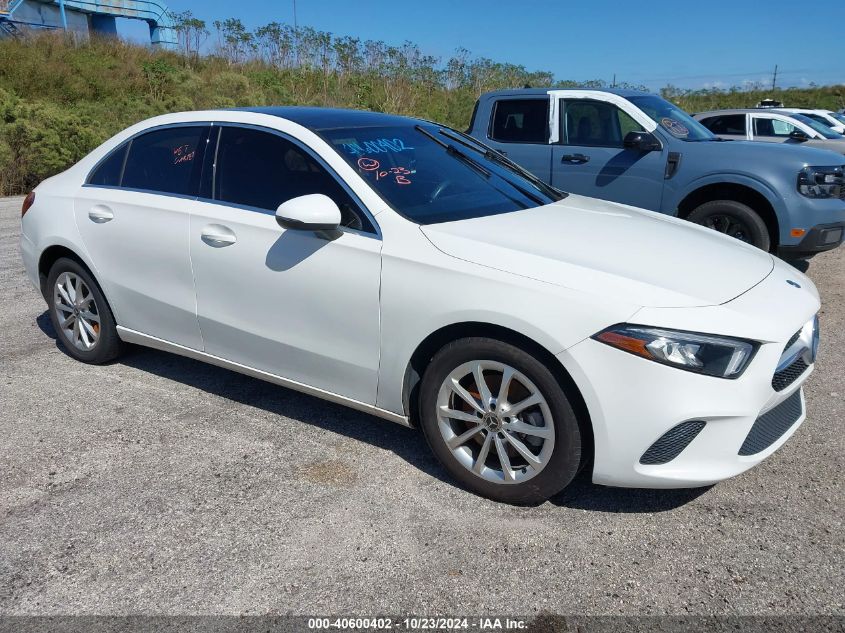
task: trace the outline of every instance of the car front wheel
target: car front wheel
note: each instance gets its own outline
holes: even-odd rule
[[[436,354],[424,374],[420,391],[420,422],[430,447],[449,472],[467,488],[494,500],[519,504],[539,503],[566,487],[578,472],[581,456],[581,435],[576,417],[563,389],[546,365],[519,348],[504,342],[485,338],[465,338],[449,344]]]

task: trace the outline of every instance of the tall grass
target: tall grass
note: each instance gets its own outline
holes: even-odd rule
[[[45,178],[68,167],[114,133],[139,120],[167,112],[252,105],[314,105],[358,108],[418,116],[461,128],[467,127],[476,98],[484,91],[505,87],[582,85],[586,82],[555,81],[550,72],[531,72],[521,66],[472,57],[462,49],[445,62],[423,55],[413,43],[392,47],[380,42],[365,42],[307,30],[297,35],[297,49],[284,48],[289,28],[271,24],[253,33],[239,32],[237,23],[222,25],[216,54],[201,56],[188,46],[183,53],[160,51],[112,38],[81,40],[57,32],[24,38],[0,40],[0,195],[23,193]],[[770,92],[715,91],[683,92],[668,87],[666,94],[689,110],[752,104]],[[842,107],[844,87],[840,86],[779,92],[793,106]],[[590,81],[587,85],[602,86],[602,81]]]

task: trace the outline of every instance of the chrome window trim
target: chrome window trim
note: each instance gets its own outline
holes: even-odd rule
[[[122,191],[190,200],[274,216],[275,211],[213,199],[216,177],[217,154],[221,134],[219,132],[215,142],[213,166],[211,199],[197,195],[190,195],[109,185],[94,185],[89,182],[93,173],[115,152],[128,144],[123,168],[121,172],[121,182],[132,143],[135,139],[150,132],[179,127],[209,127],[213,128],[232,127],[254,129],[262,132],[274,134],[292,143],[310,156],[336,180],[366,216],[376,231],[374,232],[343,227],[338,228],[341,232],[354,234],[381,240],[383,239],[380,227],[369,209],[352,189],[318,153],[300,140],[280,130],[260,125],[246,123],[219,121],[182,122],[154,126],[137,132],[106,153],[88,173],[82,187]],[[198,189],[201,190],[202,173]],[[213,140],[209,134],[209,141]]]

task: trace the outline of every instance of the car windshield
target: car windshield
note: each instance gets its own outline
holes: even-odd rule
[[[832,117],[841,123],[845,123],[845,115],[840,114],[831,112],[827,115]]]
[[[393,208],[404,217],[419,224],[439,223],[501,214],[549,204],[563,198],[565,194],[543,183],[486,146],[459,132],[429,123],[393,126],[327,129],[318,132],[370,185]]]
[[[662,98],[654,95],[628,97],[628,99],[667,132],[676,138],[686,141],[714,141],[721,140],[704,126],[678,107]]]
[[[832,129],[805,115],[801,114],[792,114],[791,117],[803,123],[817,132],[827,139],[844,139],[843,135],[836,133]]]

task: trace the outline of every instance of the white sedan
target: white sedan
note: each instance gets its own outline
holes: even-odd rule
[[[491,498],[514,503],[536,503],[565,488],[582,467],[600,484],[660,488],[704,486],[742,472],[777,450],[805,419],[801,386],[812,370],[818,343],[819,296],[810,279],[768,254],[715,232],[660,214],[556,191],[464,134],[430,122],[369,112],[306,108],[269,108],[172,114],[142,122],[115,136],[67,171],[41,183],[23,204],[21,249],[28,275],[47,301],[52,322],[69,355],[88,364],[114,360],[128,342],[195,358],[409,425],[419,425],[443,466],[465,487]]]

